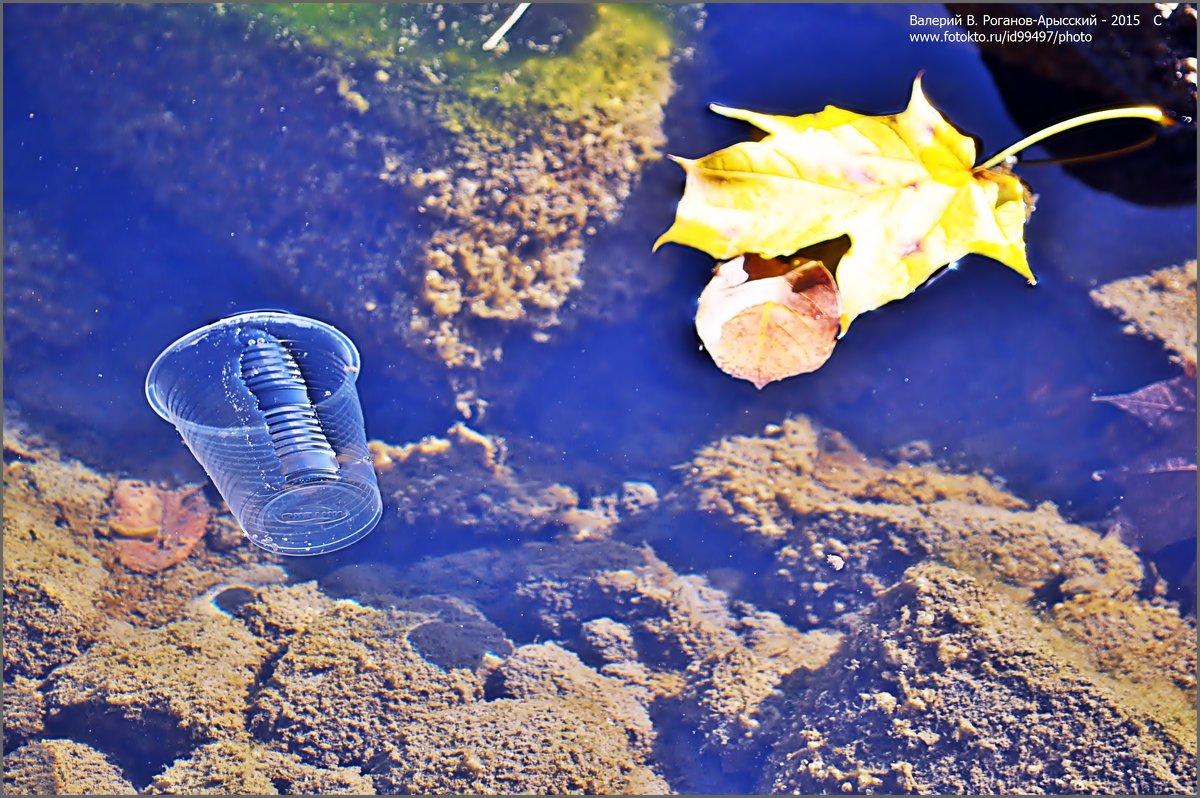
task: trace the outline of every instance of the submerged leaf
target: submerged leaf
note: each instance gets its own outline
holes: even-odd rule
[[[1128,393],[1108,396],[1092,396],[1093,401],[1109,403],[1137,418],[1153,430],[1168,431],[1190,425],[1194,428],[1196,415],[1196,391],[1195,378],[1182,375],[1174,378],[1153,383]]]
[[[760,389],[769,382],[816,370],[829,358],[836,342],[839,314],[839,298],[832,276],[821,262],[802,258],[769,260],[750,255],[720,264],[709,284],[701,294],[696,315],[696,330],[717,366],[732,376],[750,381]]]
[[[699,248],[721,260],[752,252],[770,258],[786,255],[813,244],[848,234],[852,245],[836,270],[843,331],[857,315],[908,295],[942,267],[972,252],[992,257],[1034,282],[1025,254],[1024,228],[1033,200],[1024,183],[1004,166],[976,170],[974,141],[956,130],[926,99],[917,78],[907,110],[891,116],[866,116],[831,106],[817,113],[788,118],[714,106],[716,113],[750,122],[768,134],[761,142],[742,142],[697,160],[674,158],[686,170],[687,182],[674,223],[655,244],[675,242]]]
[[[1098,473],[1097,478],[1113,480],[1121,489],[1121,499],[1117,509],[1122,539],[1145,554],[1153,556],[1191,539],[1193,543],[1174,556],[1191,557],[1194,568],[1197,503],[1194,437],[1185,442],[1172,437],[1125,465]],[[1194,580],[1184,580],[1185,593],[1194,597]],[[1177,563],[1182,571],[1185,563]]]
[[[1194,603],[1194,543],[1196,531],[1196,378],[1194,370],[1188,369],[1183,375],[1149,384],[1129,393],[1111,396],[1094,396],[1093,401],[1106,402],[1133,416],[1160,435],[1158,443],[1122,465],[1096,473],[1098,479],[1112,479],[1121,488],[1121,498],[1117,510],[1122,539],[1151,558],[1173,581],[1182,586],[1182,597],[1186,603]],[[1191,576],[1178,577],[1186,567],[1187,549],[1191,549]]]
[[[117,559],[132,571],[143,573],[154,573],[173,566],[187,557],[203,538],[211,516],[211,509],[198,484],[170,489],[136,480],[120,480],[113,495],[114,517],[109,527],[117,539],[115,544]]]

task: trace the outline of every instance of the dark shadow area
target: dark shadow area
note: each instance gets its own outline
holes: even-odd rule
[[[1015,123],[1030,133],[1076,115],[1113,107],[1150,104],[1160,106],[1174,119],[1174,127],[1156,131],[1152,122],[1121,122],[1091,127],[1048,140],[1043,146],[1056,158],[1090,156],[1131,147],[1151,135],[1150,145],[1106,159],[1065,165],[1066,171],[1089,186],[1141,205],[1194,205],[1196,201],[1196,15],[1185,4],[1169,15],[1152,5],[1124,3],[1076,5],[1016,3],[1003,8],[1003,16],[1064,17],[1096,15],[1099,25],[1051,29],[1062,34],[1086,35],[1086,40],[1051,45],[1034,42],[983,42],[982,56]],[[999,14],[995,5],[952,3],[946,7],[957,14]],[[1193,79],[1188,83],[1186,61],[1191,58]],[[989,32],[996,33],[1002,26],[990,26]]]
[[[90,705],[68,707],[47,717],[44,737],[48,739],[60,738],[71,739],[91,746],[106,755],[123,773],[126,778],[139,789],[143,788],[170,763],[191,751],[195,741],[165,712],[149,710],[137,721],[122,717],[118,709],[102,710]]]

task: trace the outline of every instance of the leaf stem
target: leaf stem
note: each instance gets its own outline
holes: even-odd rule
[[[1137,106],[1112,109],[1086,114],[1057,123],[1022,139],[999,153],[980,166],[976,167],[974,171],[980,171],[992,168],[1011,156],[1030,146],[1059,133],[1095,122],[1119,119],[1131,119],[1138,118],[1151,120],[1167,127],[1175,123],[1160,109],[1153,106]]]

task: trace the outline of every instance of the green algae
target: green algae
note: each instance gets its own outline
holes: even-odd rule
[[[260,5],[222,4],[217,7],[223,11],[250,16],[265,23],[280,35],[327,50],[336,55],[349,58],[364,58],[384,68],[391,65],[395,56],[402,52],[401,38],[415,23],[414,8],[405,4],[265,3]]]
[[[407,91],[413,81],[394,80],[389,71],[409,73],[436,99],[436,120],[449,132],[491,135],[506,143],[541,112],[561,121],[581,120],[597,113],[619,114],[626,105],[643,97],[665,78],[672,41],[667,15],[659,8],[607,4],[595,6],[586,30],[572,48],[530,44],[521,50],[546,50],[530,54],[503,47],[489,53],[481,48],[489,26],[498,27],[504,16],[487,14],[449,21],[436,7],[432,12],[402,5],[332,4],[265,4],[261,6],[230,5],[225,9],[263,21],[276,35],[330,52],[344,69],[368,66],[376,69],[377,82]]]
[[[664,62],[670,52],[671,36],[661,16],[648,9],[618,5],[597,6],[593,28],[571,53],[545,58],[531,57],[514,69],[506,72],[484,69],[467,77],[466,86],[468,96],[484,99],[490,97],[509,107],[543,106],[563,120],[582,117],[597,111],[613,111],[645,91],[645,68]]]
[[[274,41],[316,68],[317,91],[333,88],[344,104],[364,116],[349,123],[383,148],[376,173],[383,183],[400,190],[433,231],[416,255],[419,289],[400,292],[385,311],[392,329],[452,367],[478,368],[500,349],[471,324],[470,317],[518,322],[541,329],[557,326],[566,297],[581,286],[587,239],[618,217],[643,165],[658,157],[663,140],[663,108],[674,89],[670,71],[677,58],[674,37],[701,20],[696,8],[595,5],[541,7],[523,16],[498,48],[485,52],[483,44],[513,9],[505,4],[329,7],[282,4],[225,7],[223,13],[244,25],[256,40]],[[364,324],[377,325],[378,291],[366,296]],[[396,257],[390,249],[380,260]]]

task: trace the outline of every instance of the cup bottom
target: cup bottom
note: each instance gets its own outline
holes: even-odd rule
[[[330,480],[292,486],[272,497],[262,505],[260,510],[242,521],[243,528],[253,543],[272,552],[293,556],[315,555],[331,552],[350,545],[371,531],[380,519],[383,510],[379,494],[369,486],[352,482]]]

